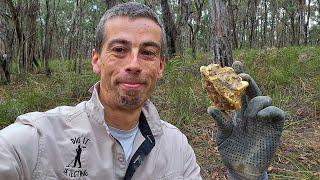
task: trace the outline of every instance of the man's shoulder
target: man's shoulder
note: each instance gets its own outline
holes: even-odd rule
[[[188,141],[187,138],[184,133],[182,133],[180,129],[172,124],[166,121],[161,120],[161,124],[163,132],[163,135],[165,139],[175,142],[179,142],[178,141],[184,144],[189,142]]]
[[[43,121],[48,121],[52,122],[57,121],[65,121],[74,119],[82,113],[85,112],[84,105],[85,101],[75,106],[59,106],[53,109],[43,112],[31,112],[24,114],[21,115],[17,117],[16,122],[20,122],[28,124],[31,123],[40,123]]]
[[[179,133],[177,134],[183,133],[178,129],[180,128],[178,128],[172,124],[166,121],[162,120],[161,119],[161,124],[164,131],[168,131],[174,133]]]

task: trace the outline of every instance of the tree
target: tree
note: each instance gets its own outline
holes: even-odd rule
[[[305,17],[305,0],[297,0],[297,4],[298,20],[298,34],[297,32],[298,38],[298,43],[299,45],[303,43],[304,41],[304,33]]]
[[[204,6],[205,1],[203,0],[195,0],[194,3],[194,11],[190,13],[190,20],[188,24],[190,28],[190,32],[191,36],[190,39],[190,43],[192,50],[193,55],[197,54],[196,53],[197,43],[197,35],[199,31],[201,26],[202,26],[201,22],[202,14]]]
[[[12,52],[13,47],[12,49],[13,34],[12,30],[10,30],[9,26],[9,22],[11,18],[9,14],[7,14],[6,9],[6,4],[4,1],[0,1],[0,49],[0,69],[2,69],[4,73],[5,78],[5,82],[6,84],[10,83],[11,80],[10,75],[11,74],[10,69],[10,64]],[[2,80],[2,75],[1,78]]]
[[[230,24],[231,28],[232,44],[232,48],[238,48],[238,41],[236,27],[236,23],[234,15],[234,8],[235,8],[232,3],[232,0],[228,0],[229,8],[228,7],[228,12],[230,16]]]
[[[24,58],[24,68],[26,72],[28,72],[33,69],[33,65],[39,66],[39,64],[36,59],[35,51],[36,49],[37,31],[36,26],[37,28],[36,19],[38,18],[39,10],[39,1],[37,0],[32,0],[25,2],[27,3],[26,10],[27,16],[26,14],[25,18],[24,31],[25,29],[24,36],[24,54],[26,54]]]
[[[191,48],[193,55],[200,51],[206,53],[212,51],[216,62],[226,65],[230,65],[232,61],[232,48],[262,47],[263,48],[272,46],[281,47],[293,45],[310,45],[319,44],[320,24],[320,0],[210,0],[136,0],[136,2],[144,3],[155,11],[161,18],[166,35],[169,58],[183,53],[186,48]],[[97,1],[75,0],[70,1],[56,0],[0,0],[0,40],[5,48],[0,49],[1,53],[6,52],[13,65],[12,72],[18,74],[32,71],[37,64],[45,70],[46,74],[50,74],[49,62],[51,59],[70,60],[69,69],[77,72],[81,72],[83,59],[89,56],[94,46],[94,32],[97,24],[105,10],[129,0],[109,0]],[[41,59],[44,63],[38,63],[37,59]]]
[[[177,51],[178,49],[179,53],[182,53],[185,49],[190,47],[189,40],[189,28],[188,23],[190,12],[190,1],[188,0],[180,0],[179,3],[180,9],[178,25],[177,30]]]
[[[43,55],[46,72],[46,76],[47,74],[48,76],[51,74],[51,70],[49,66],[50,51],[52,42],[52,33],[51,18],[51,13],[50,9],[49,0],[46,0],[46,8],[45,25],[45,31],[44,40]],[[54,0],[54,4],[55,2],[55,0]]]
[[[175,24],[172,16],[168,2],[168,0],[161,0],[162,15],[164,27],[165,30],[167,43],[168,51],[169,58],[173,56],[176,52],[176,40],[177,32]]]
[[[308,29],[310,20],[311,8],[311,0],[308,1],[307,10],[307,19],[304,25],[304,45],[307,45],[308,41]]]
[[[18,64],[19,64],[18,68],[18,72],[20,72],[20,69],[23,68],[22,62],[22,58],[23,38],[23,34],[21,25],[19,15],[20,11],[19,9],[20,5],[17,6],[17,9],[14,5],[13,1],[11,0],[7,0],[7,5],[9,9],[11,16],[11,20],[13,21],[15,29],[16,34],[17,42],[16,52],[14,54],[14,58],[18,60]]]
[[[244,47],[246,42],[247,36],[248,19],[249,13],[249,5],[247,1],[247,3],[243,2],[244,3],[239,3],[238,6],[243,10],[239,12],[240,20],[239,19],[241,25],[239,27],[239,38],[240,48]]]
[[[115,0],[105,0],[106,5],[107,9],[109,9],[116,5],[117,5],[117,1]]]
[[[220,64],[222,67],[227,66],[231,66],[233,62],[231,45],[230,34],[230,27],[228,9],[228,4],[226,0],[210,0],[211,13],[212,23],[212,27],[213,41],[210,43],[213,43],[212,47],[213,47],[214,60],[213,62],[217,64]]]
[[[248,5],[250,13],[250,30],[249,43],[249,47],[252,48],[253,46],[254,41],[255,39],[256,23],[256,15],[258,3],[258,0],[249,0],[248,3]]]
[[[318,13],[318,24],[320,27],[320,0],[317,0],[317,3],[318,7],[317,5]]]
[[[268,7],[267,0],[264,0],[264,11],[263,15],[264,13],[263,18],[264,19],[263,28],[262,42],[261,44],[262,46],[266,46],[267,44],[267,36],[268,20]]]

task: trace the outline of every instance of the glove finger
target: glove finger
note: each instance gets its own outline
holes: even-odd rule
[[[285,114],[284,111],[277,107],[273,106],[269,106],[259,111],[257,115],[258,119],[265,120],[263,121],[278,122],[283,123],[285,118]]]
[[[261,90],[260,89],[256,83],[250,75],[243,73],[239,74],[239,75],[241,78],[249,83],[249,85],[246,90],[246,95],[248,96],[249,100],[250,100],[255,97],[257,96],[261,96],[262,94]]]
[[[254,118],[256,117],[258,112],[263,109],[271,105],[272,103],[272,99],[268,96],[258,96],[256,97],[255,97],[249,101],[247,108],[245,111],[244,115],[245,117],[251,119],[249,118]]]
[[[234,61],[232,65],[232,67],[237,75],[238,74],[244,73],[244,68],[243,64],[239,61]],[[243,114],[245,109],[246,109],[248,102],[246,95],[244,95],[243,97],[242,95],[241,102],[241,114]]]
[[[242,116],[244,115],[246,108],[247,110],[248,102],[248,97],[245,95],[244,94],[241,98],[241,107],[240,112]]]
[[[233,68],[236,74],[244,73],[244,69],[243,64],[239,61],[234,61],[233,65],[232,63],[232,68]]]
[[[210,106],[207,110],[208,114],[214,119],[217,125],[218,129],[220,132],[222,136],[229,136],[232,131],[232,126],[233,128],[232,122],[232,118],[225,113],[226,112],[221,112],[220,110],[215,108],[215,107]]]

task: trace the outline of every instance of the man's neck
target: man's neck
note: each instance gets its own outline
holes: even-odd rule
[[[117,108],[116,106],[118,105],[108,103],[103,99],[107,99],[106,95],[102,93],[101,92],[101,83],[97,90],[99,95],[99,98],[101,103],[104,107],[104,119],[108,126],[122,130],[129,130],[135,127],[139,121],[139,118],[142,110],[142,106],[136,109],[130,109],[132,110]]]
[[[141,112],[141,108],[134,110],[130,111],[118,110],[113,109],[107,106],[105,106],[104,109],[104,117],[107,124],[112,127],[115,128],[123,130],[129,130],[135,127],[137,124],[138,123]]]

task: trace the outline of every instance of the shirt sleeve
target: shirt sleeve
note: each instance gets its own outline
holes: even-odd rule
[[[185,180],[202,180],[202,178],[200,174],[200,168],[196,161],[196,157],[194,152],[192,148],[188,142],[187,143],[187,139],[184,135],[184,144],[186,144],[186,145],[183,150],[184,152],[184,171],[183,175]]]
[[[22,179],[21,176],[21,167],[19,164],[19,157],[15,150],[14,150],[2,136],[0,136],[0,176],[4,179],[17,180]]]
[[[32,172],[34,169],[36,164],[38,151],[38,145],[37,132],[35,128],[29,125],[25,125],[20,123],[15,123],[1,130],[0,133],[0,177],[4,179],[17,180],[27,180],[31,179]]]

